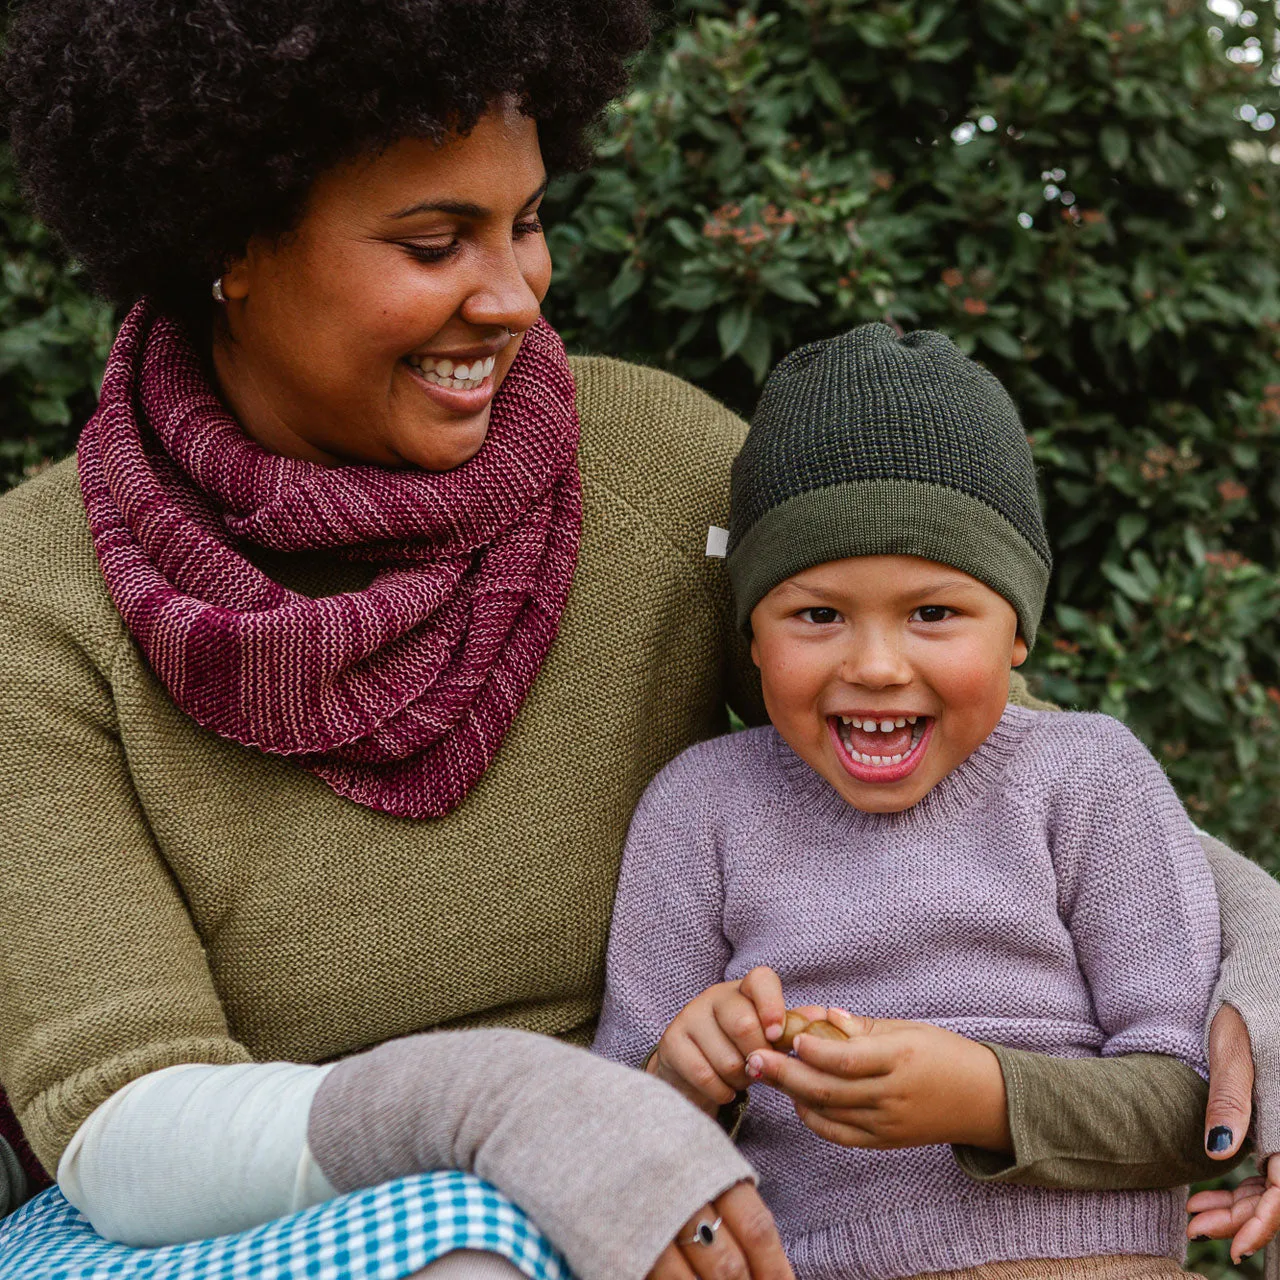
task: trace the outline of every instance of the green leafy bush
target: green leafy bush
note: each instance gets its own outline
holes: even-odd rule
[[[112,308],[85,292],[79,276],[59,252],[49,233],[27,213],[20,200],[9,150],[0,147],[0,233],[3,237],[3,264],[0,268],[0,486],[10,486],[72,448],[78,429],[93,408],[102,369],[114,330]]]
[[[1280,674],[1277,670],[1277,512],[1280,496],[1280,98],[1271,64],[1277,16],[1269,3],[1226,23],[1197,2],[1134,0],[747,0],[683,0],[639,72],[634,92],[612,113],[596,169],[557,190],[549,220],[558,273],[550,310],[571,343],[667,366],[748,412],[769,364],[794,345],[870,319],[943,329],[1001,376],[1019,401],[1041,467],[1057,565],[1045,635],[1028,669],[1046,697],[1122,716],[1159,754],[1199,822],[1280,869]]]

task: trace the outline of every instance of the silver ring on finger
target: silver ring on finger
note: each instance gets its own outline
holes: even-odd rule
[[[723,1221],[722,1217],[717,1217],[714,1222],[700,1222],[695,1229],[691,1237],[676,1242],[683,1246],[698,1245],[708,1247],[714,1244],[717,1232]]]

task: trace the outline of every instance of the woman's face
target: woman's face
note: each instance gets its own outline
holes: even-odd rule
[[[408,138],[377,154],[337,167],[317,179],[299,226],[282,240],[255,239],[223,278],[223,316],[215,323],[214,364],[225,399],[250,435],[272,452],[330,464],[355,461],[447,471],[476,455],[486,436],[493,396],[516,356],[523,332],[535,323],[550,282],[551,263],[537,214],[546,181],[535,123],[505,104],[491,109],[467,137],[451,137],[442,144]]]

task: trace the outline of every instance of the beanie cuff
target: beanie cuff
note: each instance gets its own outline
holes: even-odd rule
[[[746,631],[754,606],[780,582],[814,565],[857,556],[910,555],[949,565],[984,583],[1007,600],[1017,613],[1020,633],[1029,647],[1034,644],[1051,570],[1010,521],[983,501],[950,487],[916,481],[872,480],[837,484],[802,493],[767,510],[729,553],[727,563],[735,595],[738,626]]]

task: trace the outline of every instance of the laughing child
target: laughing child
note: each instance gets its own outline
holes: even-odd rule
[[[1010,674],[1035,641],[1051,565],[1028,444],[1013,404],[997,380],[940,335],[871,325],[792,353],[771,375],[733,475],[728,563],[741,626],[749,630],[771,724],[691,748],[655,778],[633,819],[617,898],[597,1051],[663,1076],[709,1111],[758,1080],[739,1133],[800,1280],[899,1277],[982,1267],[985,1276],[1131,1277],[1182,1274],[1185,1189],[1082,1191],[978,1182],[963,1173],[950,1145],[1011,1150],[1002,1066],[991,1044],[1073,1058],[1161,1053],[1205,1075],[1202,1035],[1219,961],[1218,901],[1196,833],[1157,763],[1124,725],[1103,715],[1036,711],[1007,704]],[[790,1058],[768,1047],[781,1032],[785,998],[852,1036],[846,1043],[801,1035]],[[708,1223],[686,1254],[700,1275],[717,1233]]]

